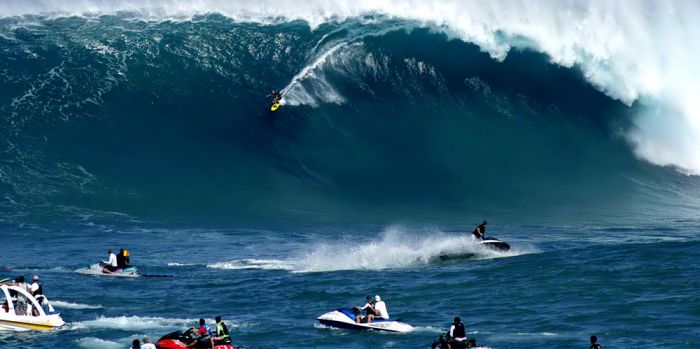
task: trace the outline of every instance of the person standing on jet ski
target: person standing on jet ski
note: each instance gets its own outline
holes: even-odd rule
[[[369,315],[376,316],[378,315],[374,307],[374,303],[372,300],[371,296],[367,296],[366,299],[366,304],[363,306],[358,308],[360,311],[365,310],[366,314],[364,318],[365,319],[369,320]],[[360,323],[363,318],[361,314],[357,314],[355,319],[356,323]]]
[[[197,336],[192,343],[188,344],[187,347],[197,347],[195,346],[207,347],[210,338],[212,333],[210,327],[206,324],[205,320],[200,318],[199,323],[200,326],[196,334]]]
[[[111,249],[108,249],[108,254],[109,258],[108,261],[102,261],[101,263],[104,265],[103,272],[109,274],[117,270],[118,269],[117,258],[115,254],[113,253]]]
[[[217,328],[215,336],[211,338],[211,348],[214,349],[216,345],[220,345],[230,343],[230,338],[228,329],[226,325],[222,321],[220,316],[216,316],[215,320]]]
[[[473,232],[473,237],[477,239],[483,239],[485,236],[486,229],[488,225],[488,223],[485,219],[480,225],[476,227],[476,228]]]

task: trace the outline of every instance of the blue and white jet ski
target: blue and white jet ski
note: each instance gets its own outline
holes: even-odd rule
[[[408,324],[398,321],[398,319],[388,319],[388,320],[376,318],[370,323],[356,323],[355,318],[356,314],[349,308],[342,308],[329,312],[322,315],[317,318],[320,323],[327,326],[346,329],[365,330],[372,330],[394,332],[409,332],[414,330],[414,327]]]

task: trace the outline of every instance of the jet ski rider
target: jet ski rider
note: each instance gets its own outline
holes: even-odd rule
[[[460,317],[455,317],[453,323],[450,328],[449,333],[449,338],[447,342],[447,348],[452,349],[451,346],[457,344],[464,344],[467,340],[466,331],[464,326],[461,322]]]
[[[216,329],[216,336],[211,338],[211,345],[213,349],[218,345],[230,343],[230,339],[229,332],[227,327],[222,320],[220,316],[216,316],[215,320],[217,328]]]
[[[102,272],[109,274],[117,270],[118,269],[117,258],[115,254],[113,253],[111,249],[108,249],[108,254],[109,258],[108,261],[101,261],[101,263],[104,267]]]
[[[127,250],[123,248],[121,249],[120,249],[119,253],[116,257],[117,263],[118,268],[124,269],[129,267],[130,260],[128,250]]]
[[[486,229],[488,225],[488,223],[485,219],[481,224],[476,227],[472,234],[474,239],[479,239],[483,240],[485,236]]]
[[[281,98],[281,93],[273,89],[270,94],[266,95],[266,97],[271,97],[272,99],[272,103],[275,104],[280,102]]]
[[[200,318],[199,323],[200,326],[196,334],[198,336],[193,339],[195,340],[186,346],[189,347],[195,347],[199,345],[203,347],[206,347],[208,343],[212,333],[210,327],[206,324],[205,320]]]
[[[373,316],[377,316],[378,314],[374,307],[374,303],[371,296],[367,296],[366,299],[366,304],[363,306],[358,308],[360,311],[365,310],[366,314],[364,318],[360,315],[362,314],[357,314],[355,318],[356,323],[360,323],[362,319],[367,320],[369,320],[369,316],[371,315]]]

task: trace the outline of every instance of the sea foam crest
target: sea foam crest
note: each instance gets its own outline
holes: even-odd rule
[[[0,17],[30,14],[81,15],[111,13],[127,11],[149,19],[188,19],[195,15],[216,12],[240,21],[271,23],[292,20],[305,20],[314,28],[325,22],[372,16],[409,20],[444,31],[453,36],[478,45],[496,59],[504,59],[512,48],[529,48],[548,55],[553,63],[566,67],[577,66],[589,82],[611,97],[628,104],[640,101],[644,107],[635,120],[636,127],[625,135],[639,156],[655,164],[680,167],[690,173],[700,174],[700,99],[700,66],[697,62],[700,55],[700,3],[696,1],[576,1],[512,0],[463,2],[459,1],[397,0],[376,1],[372,0],[306,1],[301,4],[292,0],[242,0],[238,1],[206,0],[187,2],[172,0],[149,1],[137,0],[89,0],[75,1],[7,0],[0,3]]]

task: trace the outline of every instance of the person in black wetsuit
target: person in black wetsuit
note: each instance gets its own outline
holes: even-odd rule
[[[602,346],[597,342],[598,340],[597,336],[591,336],[590,338],[590,342],[591,344],[589,348],[590,349],[602,349]]]
[[[485,236],[486,229],[488,225],[488,223],[485,219],[480,225],[476,227],[476,228],[472,233],[475,238],[479,239],[483,239]]]
[[[365,317],[362,317],[361,314],[357,314],[355,319],[356,323],[360,323],[363,319],[366,322],[369,317],[369,315],[377,316],[378,312],[374,309],[374,303],[371,296],[367,296],[366,299],[366,304],[363,306],[358,308],[360,311],[365,310],[366,314]]]
[[[272,90],[270,94],[266,95],[266,97],[271,97],[272,99],[273,104],[278,103],[281,99],[281,93],[276,91],[277,90]]]
[[[130,258],[129,257],[128,253],[125,249],[121,248],[119,252],[116,258],[117,258],[117,267],[121,269],[124,269],[129,267]]]

